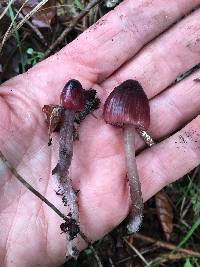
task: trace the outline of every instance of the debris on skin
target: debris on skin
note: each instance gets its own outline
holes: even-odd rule
[[[187,142],[182,135],[179,135],[180,144],[181,143],[187,143]]]
[[[50,146],[52,141],[51,134],[60,126],[63,115],[63,113],[64,109],[61,106],[57,105],[44,105],[44,107],[42,109],[46,116],[46,120],[48,127],[48,146]]]
[[[69,219],[68,219],[63,223],[60,225],[60,230],[61,228],[62,233],[68,233],[69,237],[69,241],[72,240],[77,237],[77,236],[80,231],[80,229],[76,221],[74,220],[76,219],[71,218]]]
[[[92,89],[91,89],[83,91],[85,92],[86,102],[84,110],[81,112],[77,112],[75,116],[75,122],[78,124],[80,124],[86,117],[88,115],[94,111],[95,110],[99,108],[100,103],[100,99],[96,97],[96,90]]]
[[[76,247],[72,247],[73,255],[76,259],[77,258],[79,254],[79,252]]]
[[[199,37],[194,40],[190,41],[189,41],[187,45],[186,44],[187,49],[188,47],[190,51],[194,53],[199,53],[200,51],[200,38]]]
[[[61,233],[67,233],[67,238],[69,242],[68,245],[68,251],[69,255],[67,257],[66,255],[66,260],[68,260],[72,257],[76,259],[78,257],[79,253],[79,251],[75,245],[74,241],[72,241],[76,238],[80,231],[80,228],[75,219],[71,218],[66,218],[65,222],[60,225]],[[72,216],[73,215],[69,213],[68,215]]]
[[[192,144],[196,146],[194,148],[195,150],[200,148],[200,145],[199,147],[198,143],[200,144],[199,138],[200,134],[197,130],[191,129],[190,130],[184,131],[182,134],[178,135],[178,140],[174,142],[176,143],[174,144],[178,145],[175,147],[178,149],[183,149],[183,152],[186,152],[186,148],[187,144],[189,144],[194,143]]]
[[[106,20],[102,18],[100,19],[94,24],[89,28],[88,29],[88,30],[86,31],[91,32],[92,30],[95,31],[100,27],[104,25],[106,21]]]
[[[70,260],[71,258],[72,260],[72,256],[74,259],[77,259],[79,255],[79,250],[75,247],[77,246],[72,246],[71,251],[68,251],[70,255],[71,255],[73,256],[66,255],[66,261]]]

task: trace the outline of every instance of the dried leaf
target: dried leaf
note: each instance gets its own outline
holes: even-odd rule
[[[171,203],[167,195],[163,192],[160,192],[156,194],[155,199],[156,203],[157,213],[159,219],[167,241],[171,240],[170,239],[173,228],[173,212]]]
[[[47,119],[48,131],[48,136],[49,140],[48,145],[51,145],[51,134],[54,132],[61,122],[62,119],[63,109],[61,106],[57,105],[44,105],[44,108],[43,106],[42,110],[45,114]]]

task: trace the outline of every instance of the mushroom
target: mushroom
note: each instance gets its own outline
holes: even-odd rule
[[[69,168],[71,164],[73,153],[73,141],[77,139],[78,135],[77,130],[77,126],[90,114],[99,107],[100,100],[96,95],[96,90],[92,89],[87,90],[83,89],[79,81],[75,80],[69,80],[66,84],[61,93],[60,100],[61,106],[52,104],[44,105],[42,109],[46,116],[46,120],[48,128],[48,134],[49,140],[48,145],[51,145],[51,134],[55,131],[59,131],[60,135],[59,148],[59,156],[58,163],[51,173],[56,174],[59,188],[57,194],[62,196],[63,203],[69,207],[70,211],[67,216],[65,222],[60,225],[61,231],[67,233],[68,243],[68,254],[72,257],[77,258],[79,251],[75,239],[78,233],[86,240],[86,237],[80,232],[79,217],[77,198],[77,194],[79,190],[74,191],[69,174]]]
[[[83,110],[85,105],[85,101],[84,90],[81,85],[79,81],[75,80],[69,80],[62,90],[60,98],[61,106],[64,108],[62,121],[60,130],[59,153],[59,158],[58,163],[54,169],[53,168],[52,174],[57,174],[58,181],[61,192],[63,195],[63,200],[64,204],[68,204],[71,209],[73,219],[77,219],[78,215],[78,210],[76,202],[76,194],[72,188],[71,181],[69,177],[69,168],[71,164],[73,153],[73,130],[75,117],[75,113]]]
[[[71,224],[73,221],[74,225],[75,233],[70,231],[68,233],[68,251],[69,255],[76,258],[78,250],[75,243],[74,239],[77,234],[79,230],[79,226],[78,221],[79,216],[78,209],[76,193],[72,186],[71,180],[69,176],[69,168],[71,164],[73,153],[73,133],[75,116],[76,112],[79,112],[83,110],[85,106],[85,99],[84,90],[81,85],[79,81],[75,80],[69,80],[64,87],[61,93],[60,100],[62,110],[63,108],[62,114],[60,131],[59,150],[59,158],[56,167],[52,171],[52,175],[57,174],[57,177],[59,186],[59,190],[63,196],[62,198],[64,205],[68,205],[70,211],[69,215],[71,216]]]
[[[105,102],[104,107],[103,116],[106,123],[123,128],[123,132],[124,146],[126,162],[127,174],[129,182],[130,189],[131,205],[129,216],[129,220],[127,228],[130,233],[133,233],[138,231],[142,221],[143,215],[143,203],[140,183],[137,168],[135,154],[135,138],[136,128],[144,130],[148,129],[150,122],[150,111],[149,102],[147,97],[142,87],[138,81],[129,79],[125,81],[114,89],[108,97]]]

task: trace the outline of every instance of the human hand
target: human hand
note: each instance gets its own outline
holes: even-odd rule
[[[65,83],[71,78],[78,79],[85,88],[95,88],[102,102],[100,109],[96,111],[97,119],[89,115],[81,125],[79,132],[79,141],[74,143],[74,153],[71,171],[74,186],[80,190],[79,201],[81,228],[90,240],[96,240],[111,230],[127,216],[129,208],[129,189],[127,184],[121,130],[106,124],[101,117],[103,103],[113,88],[126,79],[137,79],[143,86],[150,100],[151,118],[150,134],[155,139],[165,139],[158,144],[139,153],[137,160],[144,202],[166,185],[181,177],[200,163],[200,99],[199,83],[193,81],[200,73],[193,74],[176,85],[171,85],[177,76],[199,63],[200,57],[200,44],[199,40],[200,28],[200,9],[196,11],[172,26],[171,25],[200,4],[198,0],[156,1],[129,1],[124,2],[59,52],[31,69],[26,73],[4,83],[0,89],[0,148],[19,173],[63,212],[67,214],[60,198],[55,194],[54,180],[51,173],[57,162],[58,136],[53,138],[53,146],[47,147],[47,127],[41,110],[44,104],[59,104],[59,95]],[[60,234],[59,226],[62,221],[54,212],[20,184],[0,161],[0,219],[1,223],[0,246],[0,266],[56,266],[64,261],[66,246],[66,236]],[[137,149],[145,147],[142,140],[138,136]],[[159,34],[170,27],[167,32]],[[85,246],[80,241],[80,246]]]

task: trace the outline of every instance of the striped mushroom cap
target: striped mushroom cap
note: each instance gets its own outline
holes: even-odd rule
[[[77,80],[71,79],[73,80],[69,80],[64,87],[61,93],[60,100],[61,104],[64,108],[76,111],[81,111],[84,109],[85,103],[85,99],[84,90],[82,87],[81,83]]]
[[[125,124],[132,124],[141,129],[148,129],[150,122],[150,111],[149,102],[147,97],[142,87],[138,81],[129,79],[122,83],[113,90],[108,97],[104,105],[104,109],[103,114],[104,120],[109,124],[121,127]]]

